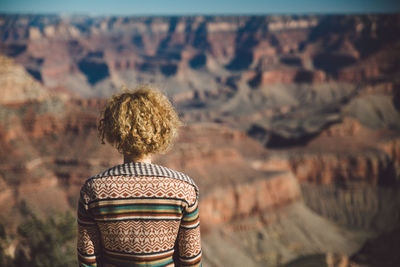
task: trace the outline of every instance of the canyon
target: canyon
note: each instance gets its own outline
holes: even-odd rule
[[[123,86],[131,88],[140,83],[153,83],[171,99],[184,123],[180,136],[172,150],[155,158],[155,162],[185,172],[194,179],[200,188],[200,207],[204,261],[205,266],[339,266],[397,266],[400,262],[392,245],[399,239],[400,216],[400,74],[399,62],[400,56],[400,16],[396,14],[382,15],[274,16],[118,17],[0,15],[0,146],[0,191],[1,223],[15,235],[17,222],[25,220],[19,208],[23,202],[41,216],[47,216],[55,211],[75,210],[80,187],[85,179],[121,161],[121,156],[110,146],[101,144],[97,136],[97,120],[107,97],[120,91]]]

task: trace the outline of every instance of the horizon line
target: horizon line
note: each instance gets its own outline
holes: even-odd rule
[[[297,13],[295,12],[281,13],[277,12],[253,13],[249,12],[243,13],[233,13],[228,12],[224,13],[158,13],[152,14],[148,13],[126,14],[119,14],[113,13],[109,14],[93,13],[73,13],[65,12],[67,13],[59,12],[16,12],[0,11],[0,15],[15,15],[38,16],[76,16],[99,17],[198,17],[202,16],[206,17],[213,16],[226,16],[224,17],[232,16],[236,17],[243,16],[303,16],[338,15],[400,15],[400,12],[384,12],[380,11],[368,12],[327,12],[323,11],[319,12],[301,12]]]

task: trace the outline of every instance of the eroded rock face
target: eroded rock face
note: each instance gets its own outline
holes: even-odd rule
[[[40,83],[30,76],[22,66],[14,63],[12,59],[3,55],[0,55],[0,85],[1,89],[0,94],[0,104],[7,105],[17,104],[25,102],[32,100],[39,100],[41,101],[47,98],[49,98],[50,94]]]
[[[202,202],[200,210],[202,217],[204,228],[212,228],[219,224],[229,222],[235,219],[242,219],[255,216],[261,214],[267,210],[283,208],[290,203],[298,201],[301,197],[300,190],[294,176],[289,172],[285,173],[271,175],[267,178],[252,182],[243,183],[232,187],[216,188],[210,192],[206,192],[206,196],[202,198]]]
[[[299,156],[299,158],[293,157],[291,160],[291,166],[297,177],[300,181],[305,182],[323,184],[328,184],[332,183],[341,184],[363,182],[373,185],[384,184],[396,184],[396,170],[394,169],[393,162],[386,154],[376,151],[369,151],[365,150],[362,154],[350,154],[343,156],[335,154],[319,156],[318,154],[314,155],[309,155]]]

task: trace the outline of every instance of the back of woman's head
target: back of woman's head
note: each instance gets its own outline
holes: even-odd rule
[[[180,122],[177,114],[167,97],[158,91],[146,85],[142,85],[133,91],[127,91],[121,94],[114,95],[107,103],[100,120],[98,129],[103,143],[104,139],[117,148],[119,152],[129,156],[140,157],[146,155],[165,152],[170,146],[177,135]]]

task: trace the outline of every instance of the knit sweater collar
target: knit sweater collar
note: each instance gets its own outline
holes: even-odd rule
[[[129,162],[127,163],[120,164],[110,168],[101,173],[94,176],[91,178],[97,178],[113,176],[122,176],[145,177],[164,177],[181,180],[186,182],[194,186],[198,193],[198,188],[194,181],[190,177],[185,174],[181,172],[176,171],[166,167],[151,163],[139,162]]]

